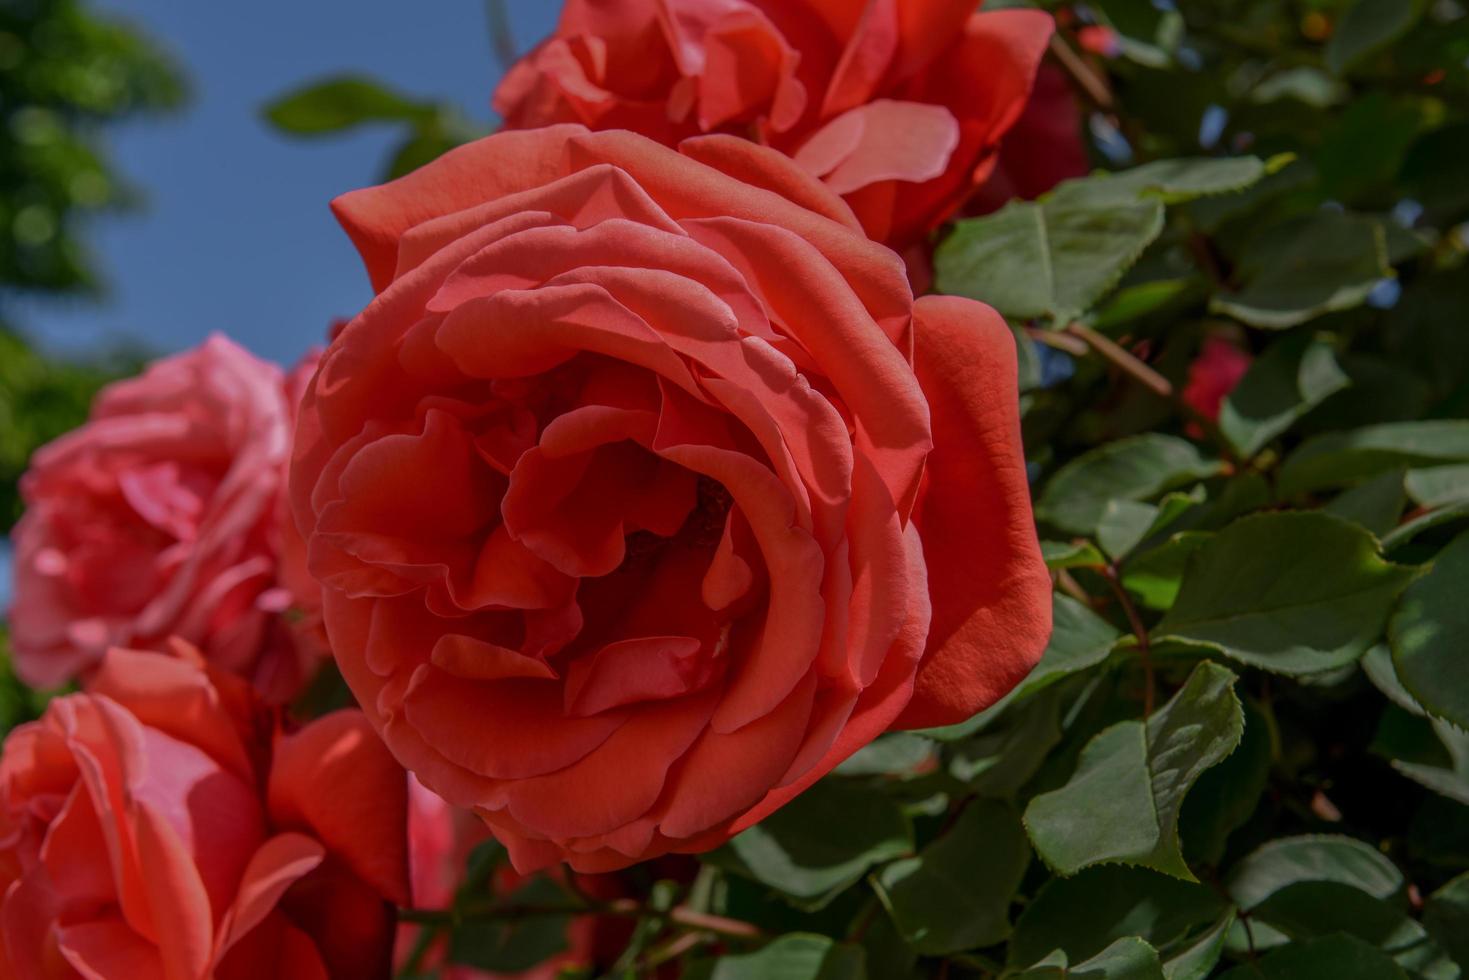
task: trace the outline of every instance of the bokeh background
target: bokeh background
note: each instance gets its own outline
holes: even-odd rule
[[[405,136],[402,125],[370,122],[316,139],[285,134],[263,111],[279,96],[324,77],[368,76],[410,99],[424,99],[462,134],[494,128],[490,97],[509,51],[522,50],[551,31],[559,5],[538,0],[436,0],[426,9],[397,0],[259,0],[250,4],[183,3],[176,0],[13,0],[0,13],[0,62],[50,47],[56,58],[37,91],[9,92],[0,174],[17,184],[45,177],[59,186],[59,200],[42,199],[1,216],[10,233],[0,281],[0,371],[11,381],[0,401],[0,485],[13,497],[12,483],[32,445],[75,424],[96,384],[148,357],[193,346],[214,330],[226,333],[260,355],[288,365],[324,338],[333,319],[352,315],[371,295],[359,261],[327,210],[332,196],[380,180]],[[10,603],[9,551],[3,533],[17,513],[14,499],[0,499],[0,610]],[[64,245],[62,259],[37,265],[18,253],[48,238]]]

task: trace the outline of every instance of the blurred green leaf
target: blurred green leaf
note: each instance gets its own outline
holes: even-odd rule
[[[1271,719],[1255,700],[1243,697],[1244,726],[1239,746],[1217,765],[1203,772],[1184,802],[1179,824],[1184,853],[1189,862],[1216,865],[1222,860],[1229,836],[1248,821],[1257,809],[1268,782],[1274,747]]]
[[[1469,420],[1430,420],[1385,424],[1326,434],[1310,439],[1287,458],[1279,477],[1279,493],[1288,498],[1330,487],[1348,485],[1392,469],[1469,461]]]
[[[1176,601],[1190,557],[1211,538],[1211,534],[1200,532],[1183,532],[1172,536],[1158,545],[1129,558],[1122,571],[1122,583],[1146,608],[1160,611],[1169,609]]]
[[[1406,906],[1405,881],[1401,872],[1391,861],[1369,845],[1353,838],[1337,835],[1308,835],[1275,839],[1264,844],[1231,868],[1226,884],[1230,897],[1243,909],[1251,910],[1282,889],[1301,882],[1332,882],[1348,886],[1374,898]]]
[[[1367,56],[1387,46],[1407,32],[1419,15],[1420,5],[1412,0],[1355,0],[1341,20],[1326,47],[1326,59],[1333,72],[1340,74]]]
[[[1469,969],[1469,871],[1455,878],[1427,897],[1423,912],[1424,926],[1460,967]]]
[[[1382,227],[1376,220],[1325,209],[1308,216],[1293,218],[1260,232],[1238,265],[1244,284],[1238,292],[1217,294],[1210,306],[1217,312],[1228,314],[1247,324],[1266,329],[1286,329],[1325,313],[1359,306],[1379,281],[1393,273],[1388,263],[1386,237]]]
[[[315,82],[279,97],[266,105],[263,111],[266,119],[279,130],[295,135],[327,135],[370,123],[393,122],[414,122],[431,118],[435,111],[432,105],[409,98],[392,91],[376,80],[358,76],[340,76]]]
[[[1394,601],[1416,572],[1384,561],[1371,534],[1351,524],[1323,514],[1298,512],[1254,515],[1235,522],[1199,548],[1191,558],[1177,600],[1154,630],[1155,642],[1177,641],[1209,647],[1246,664],[1281,673],[1309,674],[1356,661],[1380,635]]]
[[[450,962],[492,971],[515,973],[531,969],[568,948],[567,930],[571,921],[571,915],[543,915],[504,921],[467,920],[457,925],[450,935],[448,958]],[[510,900],[517,904],[553,907],[569,906],[572,902],[558,884],[540,875],[516,890]]]
[[[1009,908],[1029,862],[1029,852],[1018,816],[1005,804],[977,800],[967,806],[952,828],[913,857],[889,864],[875,874],[873,881],[882,901],[902,935],[920,954],[941,955],[1003,942],[1010,934]]]
[[[1178,819],[1185,795],[1204,770],[1218,763],[1237,747],[1244,726],[1240,704],[1233,691],[1236,675],[1226,668],[1206,661],[1196,668],[1183,688],[1146,722],[1128,721],[1112,726],[1094,738],[1083,751],[1076,773],[1064,787],[1035,797],[1025,811],[1025,825],[1040,856],[1059,874],[1071,874],[1090,865],[1111,862],[1142,865],[1187,880],[1194,880],[1180,850]]]
[[[1105,173],[1082,179],[1063,182],[1051,194],[1048,201],[1067,206],[1108,206],[1155,198],[1167,204],[1175,204],[1244,190],[1268,174],[1284,167],[1291,160],[1288,155],[1267,163],[1255,157],[1175,159],[1157,161],[1116,173]]]
[[[1404,484],[1405,471],[1395,470],[1380,474],[1341,493],[1323,508],[1324,512],[1356,524],[1377,535],[1386,534],[1397,526],[1407,501],[1407,496]]]
[[[1166,980],[1205,980],[1214,970],[1225,950],[1225,940],[1235,920],[1233,910],[1210,929],[1199,936],[1186,948],[1163,963],[1163,970]]]

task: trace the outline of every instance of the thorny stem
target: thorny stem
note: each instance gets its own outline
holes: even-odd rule
[[[1148,632],[1135,605],[1122,584],[1118,573],[1117,566],[1113,564],[1104,569],[1103,574],[1112,588],[1123,609],[1131,629],[1138,641],[1139,658],[1144,671],[1145,681],[1143,714],[1145,719],[1151,716],[1155,700],[1156,686]]]
[[[450,909],[420,910],[403,910],[399,915],[404,922],[442,926],[468,921],[482,922],[507,921],[539,917],[577,915],[596,915],[638,918],[653,916],[664,918],[686,929],[706,932],[725,937],[751,940],[764,938],[765,934],[760,928],[750,923],[679,907],[666,911],[655,909],[630,898],[579,905],[540,906],[526,905],[508,905],[466,910],[462,912]]]
[[[1185,401],[1172,383],[1160,373],[1112,340],[1080,322],[1073,322],[1066,327],[1064,332],[1081,339],[1100,357],[1157,396],[1172,403],[1178,411],[1199,428],[1234,465],[1238,466],[1241,462],[1215,422],[1205,416]]]

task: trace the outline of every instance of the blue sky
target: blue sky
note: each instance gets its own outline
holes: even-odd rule
[[[17,308],[17,319],[32,336],[53,349],[86,350],[119,338],[137,339],[156,351],[172,351],[195,344],[213,330],[225,332],[262,356],[288,362],[322,339],[331,318],[353,314],[371,295],[355,254],[329,214],[327,204],[337,193],[374,182],[394,138],[388,130],[373,130],[307,142],[277,136],[260,120],[259,107],[275,95],[322,75],[351,71],[373,75],[408,93],[452,100],[472,119],[490,124],[489,97],[501,72],[491,55],[485,8],[480,0],[260,0],[247,4],[170,0],[95,0],[94,7],[132,20],[171,50],[189,74],[194,97],[178,116],[131,123],[109,131],[109,144],[117,164],[147,195],[143,211],[97,218],[87,232],[108,281],[108,295],[100,302],[29,301]],[[552,0],[508,0],[513,33],[521,51],[550,31],[560,6]]]

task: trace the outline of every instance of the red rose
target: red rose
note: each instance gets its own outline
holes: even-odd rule
[[[706,850],[772,812],[885,729],[954,723],[993,702],[1029,670],[1049,631],[1049,582],[1035,539],[1020,443],[1013,339],[989,308],[958,298],[912,299],[898,255],[866,238],[842,201],[780,154],[728,136],[699,137],[670,150],[635,134],[562,126],[493,136],[456,150],[395,183],[346,195],[334,204],[380,293],[329,348],[303,405],[290,491],[341,671],[391,748],[435,792],[484,816],[522,871],[563,860],[582,871],[611,870],[658,854]]]
[[[1182,394],[1184,401],[1206,419],[1217,422],[1223,402],[1232,392],[1247,372],[1252,362],[1251,355],[1226,339],[1219,337],[1207,337],[1204,342],[1200,353],[1190,365],[1187,382]]]
[[[284,496],[294,412],[304,380],[316,367],[313,356],[291,377],[218,335],[196,349],[156,362],[140,377],[116,383],[99,394],[89,423],[38,451],[20,486],[28,509],[16,528],[15,599],[11,622],[17,672],[28,684],[41,687],[57,686],[93,666],[111,646],[151,647],[174,635],[198,645],[211,662],[253,680],[272,700],[285,701],[299,689],[326,650],[295,623],[315,587],[305,575],[282,567],[285,556],[297,553]]]
[[[1001,143],[997,162],[989,178],[975,194],[967,210],[977,213],[986,213],[997,209],[1013,198],[1035,199],[1065,180],[1086,176],[1091,169],[1086,148],[1081,137],[1082,119],[1076,97],[1064,72],[1050,63],[1042,64],[1036,75],[1035,85],[1024,111]]]
[[[53,699],[41,720],[13,730],[0,757],[0,975],[18,980],[57,980],[80,977],[245,980],[269,976],[368,980],[389,976],[395,902],[407,902],[404,775],[356,710],[330,714],[289,735],[271,736],[268,719],[243,681],[206,669],[196,653],[180,645],[174,655],[118,650],[106,654],[87,692]]]
[[[507,127],[519,129],[570,121],[598,129],[630,129],[671,145],[690,135],[719,132],[745,136],[786,152],[848,201],[870,236],[902,248],[951,215],[990,173],[1001,139],[1022,112],[1053,27],[1048,14],[1016,9],[975,14],[972,0],[569,0],[554,35],[512,68],[494,95]]]

